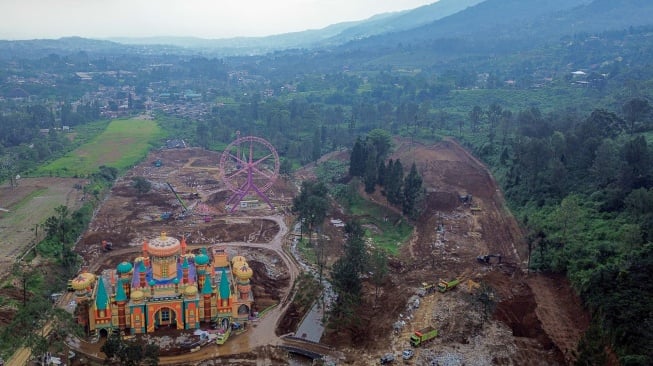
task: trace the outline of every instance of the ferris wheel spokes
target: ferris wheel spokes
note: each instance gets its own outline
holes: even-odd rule
[[[234,193],[226,204],[233,204],[231,209],[232,213],[238,206],[234,203],[241,200],[249,193],[254,193],[260,197],[272,208],[274,208],[268,197],[264,194],[274,183],[278,175],[280,163],[278,154],[272,145],[267,141],[261,138],[252,136],[241,137],[237,134],[238,138],[226,147],[222,155],[220,161],[223,183]]]

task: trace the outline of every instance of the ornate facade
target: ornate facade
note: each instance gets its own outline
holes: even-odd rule
[[[188,253],[185,239],[179,240],[164,233],[159,237],[143,243],[141,256],[137,257],[133,263],[122,262],[115,269],[103,271],[99,277],[85,271],[72,280],[78,306],[77,321],[86,326],[91,334],[106,334],[118,329],[128,334],[151,333],[160,328],[185,329],[198,329],[201,323],[212,323],[226,331],[234,321],[246,321],[250,315],[253,298],[249,281],[253,273],[243,256],[234,256],[230,261],[224,249],[217,246],[202,250],[198,255]]]

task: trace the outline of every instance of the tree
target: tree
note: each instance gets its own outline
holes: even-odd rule
[[[489,126],[489,132],[488,130],[489,135],[490,143],[493,143],[496,133],[496,129],[500,122],[503,114],[503,108],[496,102],[491,104],[486,112],[488,118]]]
[[[119,333],[115,332],[110,335],[102,346],[100,350],[105,354],[108,360],[110,360],[117,356],[121,350],[124,346],[123,342]]]
[[[372,144],[368,144],[366,153],[367,157],[365,164],[365,171],[363,177],[365,187],[365,191],[370,194],[374,192],[375,188],[378,178],[378,173],[377,154],[375,146]]]
[[[416,218],[418,216],[419,212],[418,208],[422,194],[422,178],[417,172],[415,163],[413,163],[410,171],[404,181],[402,208],[403,213],[412,218]]]
[[[143,361],[146,366],[158,366],[159,362],[160,347],[156,344],[152,343],[145,344],[144,350],[143,357],[144,355]]]
[[[593,163],[589,170],[590,174],[594,179],[595,184],[599,187],[604,187],[618,180],[618,173],[624,162],[620,157],[618,145],[613,140],[609,139],[604,139],[602,143],[596,148],[595,158]]]
[[[287,158],[283,158],[281,161],[279,170],[280,174],[287,176],[289,176],[292,172],[292,162],[291,160]]]
[[[69,211],[68,207],[64,205],[61,205],[55,208],[56,215],[50,217],[46,220],[45,225],[48,236],[59,241],[62,247],[61,256],[62,261],[63,259],[67,241],[67,234],[71,228],[72,224],[69,218]]]
[[[569,195],[563,199],[554,214],[554,219],[556,222],[559,229],[560,239],[563,245],[567,244],[571,242],[576,242],[582,231],[582,226],[585,221],[584,219],[585,213],[581,205],[581,198],[576,195]]]
[[[363,177],[365,169],[366,160],[367,160],[365,149],[363,141],[359,137],[354,144],[350,157],[349,175],[353,177],[356,176]]]
[[[300,215],[298,216],[303,219],[304,224],[308,226],[309,230],[312,230],[316,224],[322,223],[326,217],[328,205],[327,195],[328,191],[326,187],[322,182],[303,181],[299,196],[294,198],[292,210]]]
[[[398,158],[394,163],[390,164],[387,170],[386,189],[386,195],[389,202],[393,204],[400,204],[402,200],[402,196],[403,174],[403,167],[400,160]],[[390,170],[390,166],[392,167]]]
[[[345,231],[347,234],[347,241],[345,247],[345,258],[353,264],[355,270],[359,275],[365,272],[365,269],[368,261],[364,238],[365,232],[360,223],[356,220],[352,220],[346,224]]]
[[[640,98],[633,98],[626,102],[622,107],[622,111],[625,119],[628,123],[629,127],[629,131],[631,134],[635,131],[636,123],[641,121],[649,115],[651,111],[651,107],[647,99]]]
[[[382,129],[374,129],[368,133],[367,138],[367,142],[374,146],[375,150],[375,162],[383,161],[388,155],[392,150],[392,141],[390,133]]]
[[[137,176],[132,178],[132,187],[136,189],[139,195],[142,195],[150,191],[151,187],[152,186],[150,181],[145,178],[141,176]]]
[[[312,144],[311,157],[312,161],[316,161],[321,157],[322,145],[320,129],[316,128],[313,135]]]
[[[144,351],[143,347],[139,343],[132,341],[125,343],[122,349],[118,352],[118,356],[120,359],[122,364],[130,366],[136,366],[140,364],[144,357]]]
[[[479,126],[481,119],[483,115],[483,111],[481,107],[476,105],[472,109],[469,113],[469,117],[471,124],[471,128],[474,132],[478,131]]]

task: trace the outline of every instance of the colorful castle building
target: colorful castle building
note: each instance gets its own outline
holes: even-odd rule
[[[250,283],[253,272],[243,256],[235,256],[229,261],[228,255],[222,247],[210,247],[210,255],[205,248],[197,255],[187,252],[187,245],[184,238],[180,240],[167,236],[164,231],[160,237],[144,242],[142,248],[142,256],[137,257],[133,263],[122,262],[114,269],[104,271],[99,276],[86,272],[80,274],[71,282],[78,307],[76,314],[78,323],[83,324],[91,335],[107,335],[116,330],[129,334],[151,333],[160,328],[185,329],[198,329],[201,323],[211,323],[226,331],[234,321],[246,321],[250,316],[253,300]]]

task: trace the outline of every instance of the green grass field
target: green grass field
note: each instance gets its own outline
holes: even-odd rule
[[[401,245],[409,238],[413,230],[412,226],[404,220],[399,214],[395,213],[376,203],[368,201],[358,197],[350,207],[351,214],[357,217],[366,229],[366,237],[371,237],[377,247],[383,248],[387,252],[393,255],[397,254]]]
[[[96,171],[98,167],[103,165],[116,168],[120,171],[124,171],[144,158],[155,142],[164,137],[164,133],[155,121],[136,119],[121,119],[112,121],[103,132],[88,142],[62,157],[36,170],[34,176],[82,177]]]

